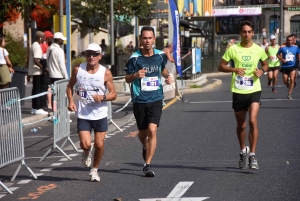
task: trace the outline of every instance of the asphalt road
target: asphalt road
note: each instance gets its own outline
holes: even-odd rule
[[[40,129],[35,133],[30,132],[30,128],[24,128],[24,136],[27,165],[36,173],[40,175],[36,181],[31,177],[24,166],[14,182],[8,182],[19,164],[14,164],[2,169],[0,173],[0,180],[13,190],[14,195],[9,195],[0,190],[0,200],[28,200],[32,199],[45,201],[60,200],[86,201],[91,200],[110,201],[116,198],[123,201],[135,201],[141,199],[157,201],[170,200],[174,201],[197,200],[225,201],[242,200],[270,200],[275,201],[290,200],[299,200],[300,194],[300,145],[299,126],[298,122],[300,118],[300,95],[299,88],[295,88],[293,94],[293,100],[286,100],[287,90],[285,86],[278,86],[278,93],[272,93],[265,76],[261,78],[263,87],[262,102],[258,117],[259,125],[259,141],[256,153],[260,170],[242,170],[238,169],[239,148],[235,130],[236,125],[233,111],[231,107],[231,94],[229,88],[230,76],[219,76],[224,84],[209,92],[197,93],[184,95],[184,99],[174,103],[164,110],[158,132],[158,145],[152,164],[156,174],[155,178],[145,178],[142,173],[143,160],[142,155],[142,148],[136,135],[137,128],[133,121],[126,123],[131,115],[131,105],[127,106],[125,113],[114,119],[122,121],[122,128],[125,132],[116,132],[114,127],[108,133],[108,137],[105,142],[105,152],[98,171],[102,181],[93,183],[88,181],[88,169],[81,164],[81,153],[76,153],[70,146],[66,146],[66,153],[71,155],[72,161],[65,161],[61,153],[54,152],[42,162],[37,162],[51,145],[51,124],[47,122],[39,125]],[[75,128],[76,124],[74,118],[71,124],[73,142],[78,141]],[[282,85],[281,73],[278,84]],[[299,78],[296,83],[300,84]]]

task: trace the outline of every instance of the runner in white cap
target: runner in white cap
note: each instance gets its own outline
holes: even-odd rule
[[[278,59],[276,55],[280,47],[276,42],[276,37],[273,35],[271,35],[270,38],[271,43],[270,45],[266,47],[266,53],[268,56],[268,62],[269,66],[268,71],[268,86],[271,86],[272,84],[272,92],[277,93],[277,91],[275,88],[277,81],[278,73],[280,64],[280,60]]]
[[[77,118],[77,127],[79,135],[81,148],[84,150],[82,157],[82,161],[88,168],[91,164],[93,145],[91,142],[91,130],[93,129],[95,134],[94,143],[95,150],[94,155],[93,165],[90,171],[90,181],[100,181],[100,178],[97,172],[100,161],[104,151],[104,140],[108,127],[107,123],[108,109],[106,101],[110,101],[115,100],[117,96],[113,82],[113,78],[111,72],[103,66],[99,64],[99,62],[102,56],[101,51],[101,47],[97,44],[93,43],[88,45],[86,52],[86,56],[87,62],[81,63],[79,67],[74,67],[67,89],[67,94],[69,101],[68,109],[71,111],[75,111]],[[74,84],[76,89],[75,100],[73,98],[73,90]],[[105,93],[108,88],[108,92],[106,95]]]

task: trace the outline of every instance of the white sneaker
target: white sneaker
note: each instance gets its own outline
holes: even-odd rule
[[[34,114],[48,114],[48,112],[47,112],[42,109],[38,109],[37,111],[36,109]]]
[[[100,178],[97,171],[95,171],[91,170],[89,174],[90,176],[90,181],[95,182],[93,181],[99,182],[100,180]]]
[[[36,109],[31,108],[33,109],[31,109],[31,114],[35,114],[36,113]]]
[[[91,143],[91,147],[89,151],[89,154],[88,155],[83,152],[82,157],[82,161],[85,166],[89,167],[91,165],[92,159],[92,154],[94,143]]]

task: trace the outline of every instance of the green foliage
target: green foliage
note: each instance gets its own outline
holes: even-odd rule
[[[81,63],[86,62],[86,58],[84,57],[76,57],[76,58],[72,60],[71,65],[72,63],[72,67],[79,66]]]
[[[72,0],[72,21],[77,22],[80,26],[81,29],[88,29],[86,28],[92,29],[94,33],[100,32],[99,27],[106,27],[109,21],[110,13],[110,0],[84,0],[84,4],[82,0]],[[136,16],[140,18],[146,18],[150,14],[158,0],[138,0],[132,1],[134,0],[114,0],[114,17],[119,20],[121,20],[125,23],[130,24],[132,17]],[[151,3],[148,5],[148,1]],[[79,18],[81,20],[75,20]]]
[[[25,68],[27,65],[27,61],[28,51],[25,47],[24,49],[24,44],[23,37],[21,37],[13,36],[10,32],[6,32],[4,33],[7,44],[6,44],[5,48],[8,52],[9,54],[9,58],[14,66]]]
[[[195,85],[191,85],[190,88],[201,88],[201,86],[199,85],[193,84]]]

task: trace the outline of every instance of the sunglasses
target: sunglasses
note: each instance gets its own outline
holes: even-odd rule
[[[88,53],[87,51],[86,56],[89,57],[91,56],[96,57],[100,55],[100,53],[92,52],[94,53]]]

